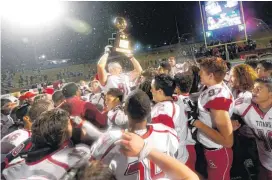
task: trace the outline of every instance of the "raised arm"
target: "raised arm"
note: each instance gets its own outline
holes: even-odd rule
[[[136,60],[134,56],[132,56],[128,58],[130,59],[130,60],[133,65],[134,69],[134,72],[135,70],[138,74],[139,76],[141,74],[142,70],[142,68],[140,64],[137,59]]]
[[[102,55],[97,64],[97,71],[100,84],[104,86],[106,84],[107,80],[107,75],[106,66],[108,58],[110,51],[111,46],[106,46],[105,49],[105,53]]]

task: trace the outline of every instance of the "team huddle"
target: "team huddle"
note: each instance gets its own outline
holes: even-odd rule
[[[272,77],[272,63],[269,59],[258,61],[256,69],[249,64],[240,64],[232,67],[219,57],[203,58],[194,63],[188,62],[177,64],[174,56],[161,62],[159,67],[143,70],[140,64],[131,54],[126,55],[135,69],[127,73],[122,73],[122,66],[117,62],[107,62],[111,51],[107,45],[104,53],[97,63],[97,75],[91,79],[89,87],[83,84],[68,83],[53,92],[47,89],[43,94],[38,95],[31,92],[27,92],[19,98],[21,104],[16,106],[16,97],[1,98],[1,162],[2,178],[7,180],[24,179],[93,179],[100,180],[115,179],[119,180],[192,179],[206,179],[196,166],[199,156],[195,145],[201,146],[203,150],[203,156],[207,165],[205,169],[208,180],[230,180],[234,157],[236,136],[243,136],[254,139],[256,144],[259,162],[258,180],[272,180]]]

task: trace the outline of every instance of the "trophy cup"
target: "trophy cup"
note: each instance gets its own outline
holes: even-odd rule
[[[123,31],[127,28],[127,23],[125,19],[122,17],[116,17],[114,21],[114,24],[118,31],[117,33],[113,33],[113,37],[109,39],[109,43],[113,45],[114,47],[113,46],[114,51],[119,52],[125,53],[128,54],[132,53],[132,50],[130,48],[130,43],[128,39],[128,35]]]

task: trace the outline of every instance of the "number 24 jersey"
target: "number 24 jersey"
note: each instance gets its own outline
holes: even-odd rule
[[[105,145],[97,145],[98,153],[96,153],[96,157],[103,157],[97,159],[100,159],[112,169],[115,175],[116,179],[121,180],[153,180],[162,178],[166,176],[164,172],[156,165],[151,161],[146,158],[141,161],[138,160],[138,157],[127,157],[119,152],[120,146],[113,146],[110,144],[106,147],[109,147],[108,150],[104,150],[99,153],[99,148],[100,149],[105,147],[106,142],[102,141],[100,143]],[[157,124],[148,125],[148,129],[146,133],[142,137],[144,141],[148,141],[155,148],[159,151],[167,154],[173,157],[177,151],[179,144],[177,134],[174,129],[168,127],[159,123]]]

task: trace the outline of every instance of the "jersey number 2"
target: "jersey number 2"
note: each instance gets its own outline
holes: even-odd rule
[[[160,169],[160,172],[156,172],[156,166],[153,162],[148,160],[149,165],[149,169],[144,166],[143,162],[138,162],[138,161],[128,164],[127,168],[124,175],[126,176],[134,174],[138,172],[138,180],[144,180],[148,178],[145,178],[146,174],[149,174],[152,180],[155,180],[161,178],[165,176],[165,175]],[[145,172],[148,171],[150,172]]]

